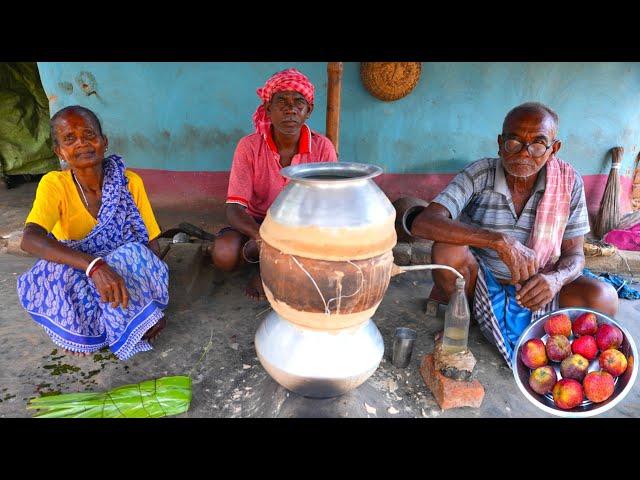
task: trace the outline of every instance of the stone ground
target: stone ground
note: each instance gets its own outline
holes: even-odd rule
[[[105,351],[82,359],[62,354],[43,331],[20,307],[16,292],[16,277],[34,263],[33,258],[0,253],[0,417],[29,417],[32,413],[25,408],[29,399],[44,393],[61,392],[102,391],[119,386],[168,375],[191,375],[193,382],[193,399],[189,410],[181,417],[394,417],[426,418],[443,417],[548,417],[520,393],[508,368],[496,350],[484,338],[475,324],[470,328],[469,345],[477,359],[478,378],[485,388],[484,401],[479,409],[465,408],[442,411],[424,384],[418,370],[422,357],[433,349],[435,333],[442,329],[442,319],[424,314],[424,300],[432,285],[430,274],[423,272],[411,272],[393,278],[387,293],[374,318],[385,342],[385,358],[370,379],[354,391],[333,399],[308,399],[287,391],[270,378],[258,361],[253,343],[255,331],[270,308],[267,302],[253,302],[241,294],[250,272],[244,271],[222,276],[207,266],[189,264],[199,246],[190,244],[170,251],[174,258],[168,260],[174,272],[171,282],[172,301],[167,311],[168,325],[156,342],[153,351],[139,354],[123,363]],[[0,234],[18,228],[26,215],[33,190],[28,185],[11,191],[0,190]],[[393,332],[399,326],[415,328],[418,335],[410,365],[405,369],[394,368],[389,359]],[[602,417],[640,417],[640,387],[636,384],[626,398]],[[623,301],[617,319],[628,328],[636,340],[640,338],[640,301]],[[190,290],[183,288],[185,277],[199,270],[198,278]],[[158,218],[170,218],[170,214],[159,212]],[[174,213],[174,218],[186,219]]]

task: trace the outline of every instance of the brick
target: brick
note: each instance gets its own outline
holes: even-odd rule
[[[403,266],[410,265],[411,261],[411,244],[408,243],[398,242],[393,249],[394,262],[396,265]]]
[[[411,265],[422,265],[431,263],[431,251],[433,243],[432,241],[427,241],[423,242],[416,242],[411,244]]]
[[[428,354],[423,357],[420,368],[420,372],[425,383],[433,395],[442,410],[454,408],[466,407],[479,408],[484,397],[484,388],[477,379],[470,382],[453,380],[446,377],[439,372],[435,370],[434,359],[432,354]]]

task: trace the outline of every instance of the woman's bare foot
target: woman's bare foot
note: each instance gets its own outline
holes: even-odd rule
[[[160,320],[143,335],[142,339],[144,340],[153,341],[158,336],[161,331],[166,325],[166,318],[164,315]]]
[[[266,296],[263,287],[260,275],[258,271],[250,280],[245,290],[245,294],[250,298],[257,301],[265,300]]]

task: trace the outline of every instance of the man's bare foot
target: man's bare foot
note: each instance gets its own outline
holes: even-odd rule
[[[432,300],[445,304],[449,302],[449,299],[444,291],[438,286],[434,284],[434,285],[427,300],[427,301]]]
[[[245,294],[250,298],[257,301],[265,300],[266,298],[261,279],[260,274],[256,273],[249,281],[248,285],[245,289]]]
[[[145,340],[152,341],[158,336],[161,331],[166,325],[166,318],[164,315],[160,320],[143,335],[142,339]]]
[[[64,354],[68,354],[72,356],[79,357],[85,357],[91,355],[92,352],[76,352],[65,349],[62,349],[64,353]]]

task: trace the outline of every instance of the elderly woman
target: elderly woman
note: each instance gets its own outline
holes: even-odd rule
[[[18,278],[18,293],[23,306],[59,347],[76,355],[86,355],[107,346],[120,360],[126,360],[136,353],[152,349],[150,342],[166,324],[162,314],[168,303],[168,268],[157,255],[159,250],[156,238],[160,232],[140,177],[126,168],[120,156],[114,155],[104,157],[108,142],[96,114],[78,105],[61,109],[50,120],[55,153],[70,166],[69,170],[49,172],[40,180],[32,209],[26,220],[21,249],[40,258],[32,268]]]

